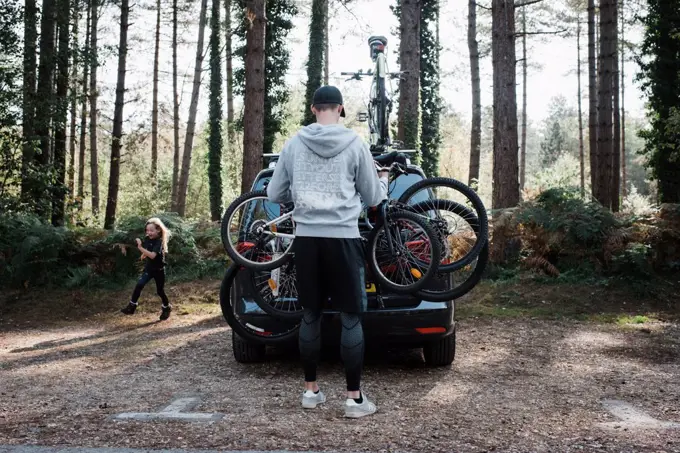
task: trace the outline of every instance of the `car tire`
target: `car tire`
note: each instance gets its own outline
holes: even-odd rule
[[[249,342],[232,330],[232,349],[235,360],[240,363],[248,363],[263,362],[266,354],[266,345]]]
[[[426,365],[433,367],[442,367],[451,365],[455,358],[456,336],[455,327],[452,334],[439,340],[428,344],[424,346],[423,353]]]

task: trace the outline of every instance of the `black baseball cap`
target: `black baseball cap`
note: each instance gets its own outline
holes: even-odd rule
[[[328,104],[337,104],[343,106],[341,113],[341,117],[345,117],[345,111],[343,103],[343,99],[342,95],[340,91],[337,87],[328,85],[326,86],[322,86],[315,91],[313,98],[313,105]]]

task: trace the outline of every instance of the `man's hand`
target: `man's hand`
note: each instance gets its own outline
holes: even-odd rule
[[[141,239],[137,238],[135,239],[136,243],[136,244],[138,248],[141,247],[142,243]]]
[[[378,174],[379,178],[385,178],[389,179],[389,172],[379,172]]]

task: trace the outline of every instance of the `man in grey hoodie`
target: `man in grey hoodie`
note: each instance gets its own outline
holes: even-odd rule
[[[316,373],[321,347],[321,313],[329,297],[333,308],[339,311],[342,325],[341,342],[341,353],[345,368],[347,383],[346,417],[357,418],[374,413],[377,407],[359,390],[364,352],[364,340],[360,314],[366,310],[366,299],[364,275],[364,250],[358,227],[358,220],[362,210],[362,201],[369,206],[376,206],[387,197],[388,173],[378,173],[367,144],[353,131],[338,123],[345,116],[342,95],[335,86],[323,86],[315,92],[312,106],[317,122],[303,128],[284,145],[267,190],[269,200],[276,203],[293,202],[295,207],[293,216],[296,226],[296,236],[293,247],[297,277],[298,299],[304,310],[299,332],[299,346],[305,374],[305,389],[302,399],[303,408],[314,408],[326,400],[317,383]]]

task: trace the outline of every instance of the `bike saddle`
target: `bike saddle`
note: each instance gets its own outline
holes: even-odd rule
[[[382,36],[370,36],[368,40],[369,45],[373,45],[375,42],[379,42],[386,47],[388,42],[386,37]]]
[[[396,151],[392,151],[392,152],[373,157],[374,161],[383,166],[388,167],[394,163],[397,163],[403,165],[407,165],[407,159],[405,154]]]

